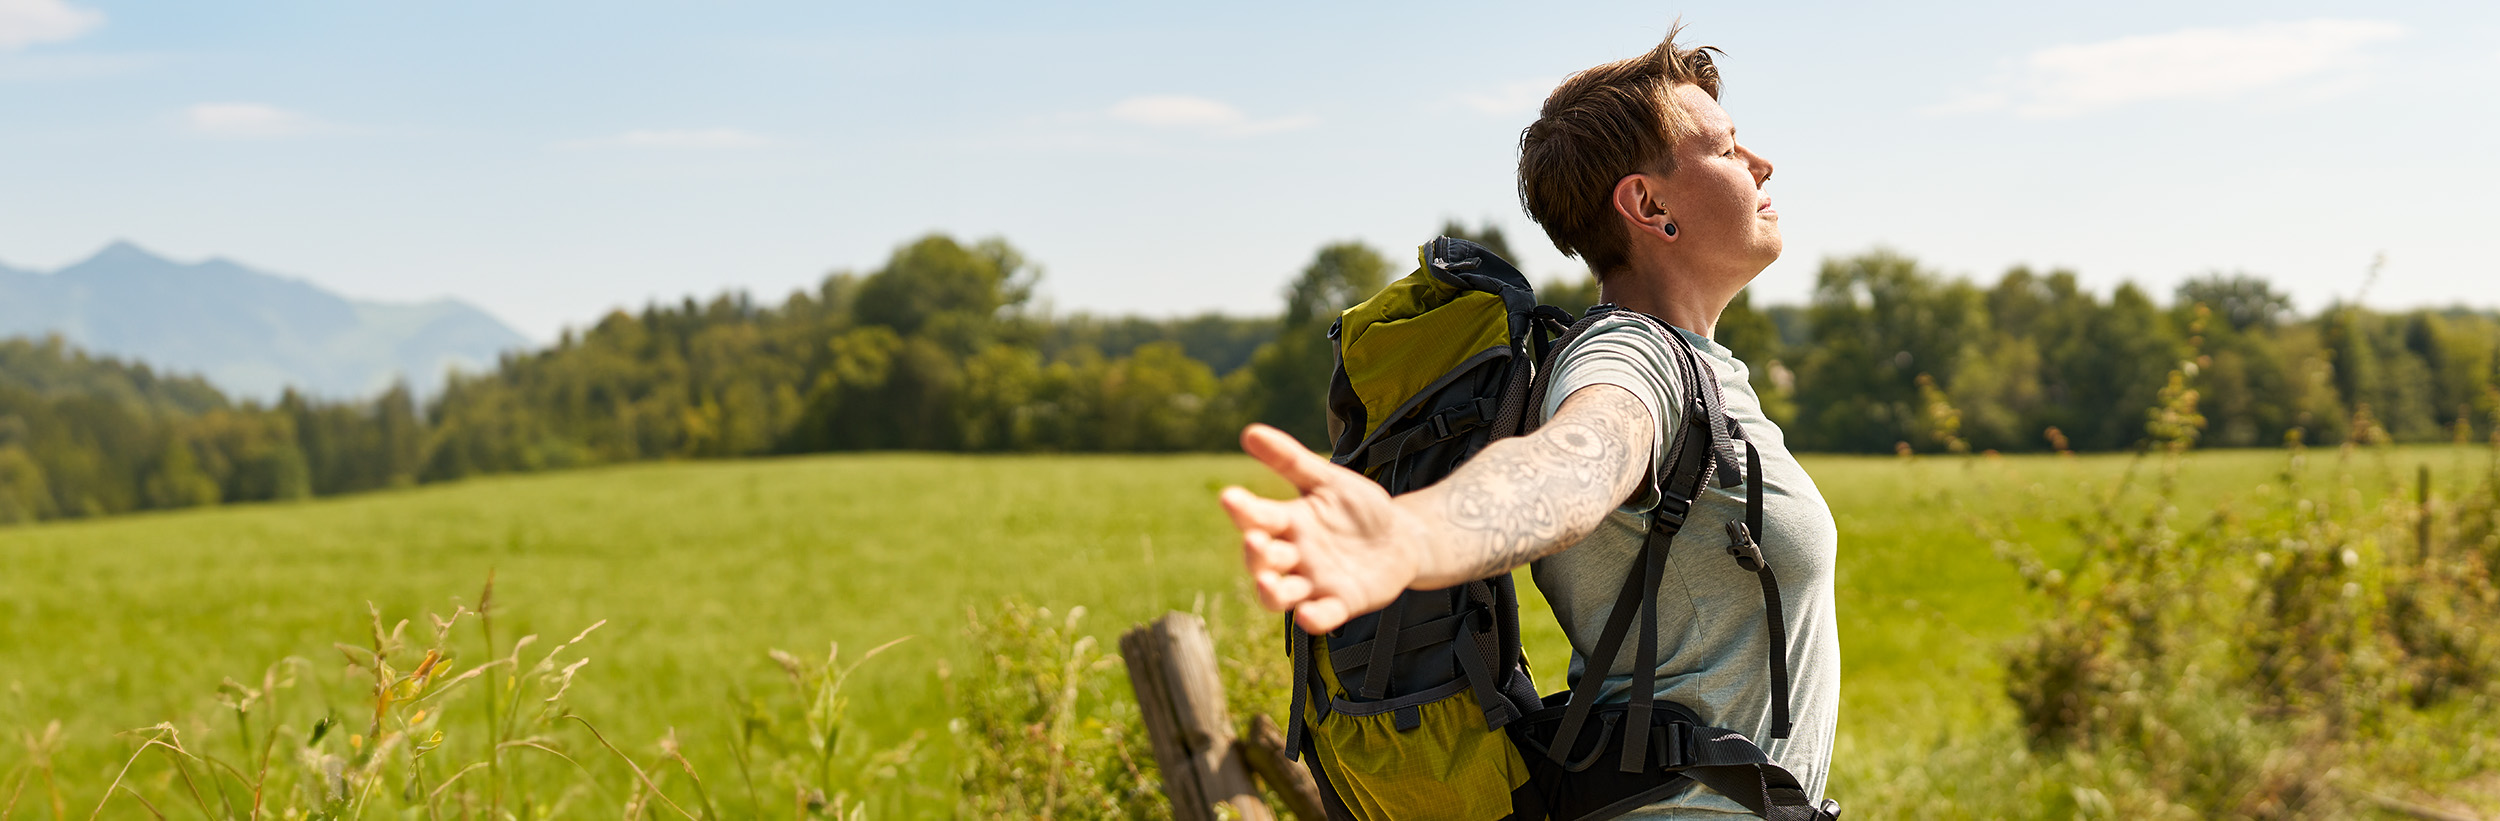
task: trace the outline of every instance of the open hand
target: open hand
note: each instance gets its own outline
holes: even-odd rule
[[[1267,425],[1252,424],[1242,434],[1243,449],[1300,490],[1299,499],[1268,500],[1237,486],[1224,489],[1219,498],[1243,537],[1244,560],[1263,605],[1275,611],[1293,610],[1296,623],[1316,635],[1334,630],[1352,617],[1384,607],[1418,578],[1420,546],[1418,521],[1377,484],[1359,473],[1339,466],[1309,451],[1290,435]]]

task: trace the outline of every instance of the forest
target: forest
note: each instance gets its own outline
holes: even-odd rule
[[[646,460],[724,458],[855,450],[1134,452],[1226,450],[1245,422],[1268,421],[1320,445],[1332,317],[1408,268],[1357,242],[1325,245],[1290,284],[1279,315],[1160,318],[1055,315],[1033,304],[1040,268],[1001,238],[967,242],[935,233],[902,245],[875,271],[836,273],[772,306],[740,293],[614,312],[540,350],[506,354],[491,372],[455,375],[441,394],[420,402],[404,386],[368,399],[332,400],[289,393],[274,403],[233,400],[205,381],[81,351],[57,338],[0,340],[0,523],[340,494],[502,473]],[[1823,262],[1807,305],[1754,306],[1742,296],[1724,315],[1716,337],[1752,366],[1754,383],[1795,449],[1831,452],[2115,451],[2139,447],[2172,370],[2185,374],[2211,446],[2466,440],[2485,436],[2500,402],[2500,315],[2486,308],[2381,312],[2338,303],[2305,315],[2260,276],[2216,272],[2189,279],[2164,301],[2130,283],[2104,295],[2082,287],[2073,271],[2008,270],[1991,285],[1944,275],[1905,255],[1881,249]],[[1597,300],[1594,280],[1542,284],[1541,300],[1578,311]],[[1507,252],[1498,230],[1451,225],[1444,230]]]

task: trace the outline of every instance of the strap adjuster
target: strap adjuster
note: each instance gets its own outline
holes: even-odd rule
[[[1743,522],[1732,520],[1726,523],[1726,531],[1731,539],[1726,552],[1736,559],[1739,565],[1749,572],[1759,572],[1768,565],[1758,545]]]
[[[1694,757],[1689,746],[1692,736],[1691,725],[1680,721],[1673,721],[1651,728],[1651,744],[1656,756],[1655,762],[1658,768],[1671,772],[1686,769],[1693,765]]]
[[[1672,488],[1660,487],[1660,502],[1653,510],[1653,529],[1661,520],[1680,529],[1686,522],[1686,517],[1690,513],[1693,500],[1679,497]]]

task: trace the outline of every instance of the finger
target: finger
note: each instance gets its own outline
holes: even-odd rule
[[[1274,427],[1254,423],[1244,428],[1241,439],[1244,450],[1302,491],[1309,491],[1331,477],[1333,472],[1344,470],[1313,453],[1292,436]]]
[[[1315,588],[1307,577],[1272,572],[1259,574],[1255,586],[1263,606],[1270,610],[1279,612],[1290,609],[1309,597]]]
[[[1291,515],[1283,506],[1288,503],[1262,498],[1242,487],[1226,487],[1219,495],[1219,501],[1233,520],[1236,528],[1245,532],[1257,530],[1273,533],[1283,531],[1291,525]]]
[[[1243,542],[1245,568],[1255,575],[1264,572],[1283,573],[1291,570],[1300,560],[1300,549],[1291,542],[1277,539],[1262,531],[1253,530],[1245,532]]]
[[[1263,608],[1272,612],[1282,612],[1290,609],[1291,603],[1277,594],[1274,588],[1275,582],[1283,577],[1272,571],[1260,571],[1254,573],[1254,582],[1253,586],[1255,597]]]
[[[1349,611],[1342,601],[1334,598],[1315,598],[1299,604],[1294,611],[1294,620],[1305,632],[1315,635],[1325,634],[1342,626],[1350,617]]]

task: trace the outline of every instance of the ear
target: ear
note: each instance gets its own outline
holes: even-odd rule
[[[1663,185],[1658,177],[1644,173],[1635,173],[1621,177],[1614,186],[1611,199],[1614,208],[1625,222],[1627,232],[1634,235],[1647,234],[1650,238],[1673,242],[1676,237],[1665,232],[1665,226],[1674,220],[1662,203]]]

